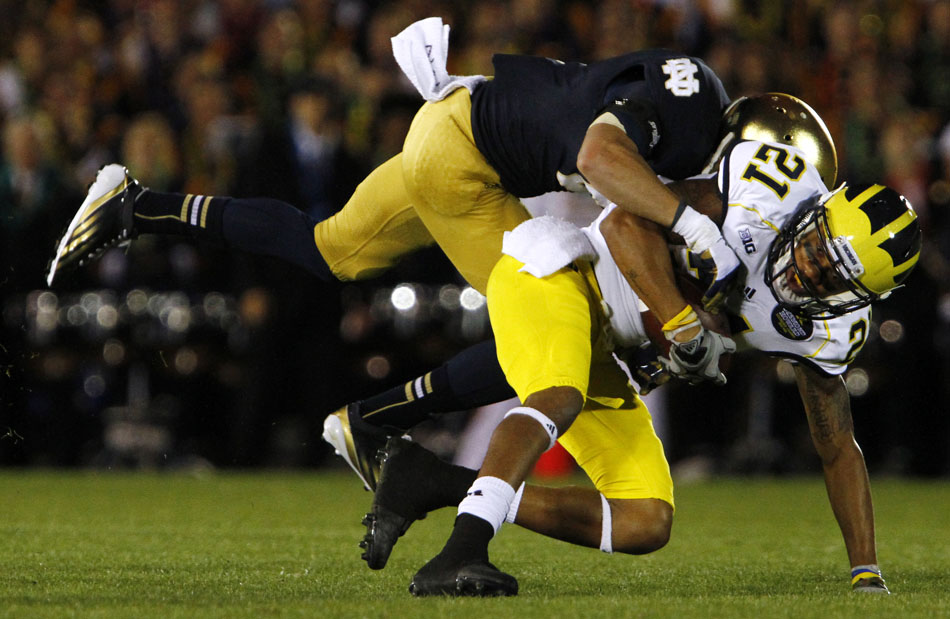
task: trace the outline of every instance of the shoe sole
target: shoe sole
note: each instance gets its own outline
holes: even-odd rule
[[[118,164],[109,164],[101,169],[92,187],[62,237],[50,266],[49,272],[47,276],[47,285],[51,286],[56,274],[57,268],[60,260],[69,247],[77,242],[72,238],[80,226],[87,222],[92,225],[96,221],[92,217],[101,206],[120,193],[129,185],[127,169]],[[105,174],[109,168],[116,169],[121,176],[114,184],[106,185],[107,189],[101,194],[98,190],[94,196],[92,192],[101,175]]]
[[[469,597],[506,597],[518,595],[519,586],[515,578],[502,572],[486,573],[481,570],[472,571],[468,565],[459,569],[454,581],[439,583],[419,584],[414,578],[409,587],[409,592],[415,597],[440,596]]]
[[[362,523],[366,528],[366,534],[359,544],[364,551],[361,556],[369,568],[375,570],[380,570],[384,568],[399,538],[404,535],[415,520],[403,517],[379,505],[374,505],[371,512],[364,516]]]
[[[375,484],[366,479],[357,462],[355,445],[353,444],[352,433],[349,428],[349,424],[341,418],[341,414],[346,415],[346,406],[344,408],[328,415],[324,422],[323,439],[334,448],[336,454],[343,458],[344,460],[363,482],[365,490],[374,492]]]

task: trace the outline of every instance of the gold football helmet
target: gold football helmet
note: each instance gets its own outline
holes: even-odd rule
[[[921,246],[921,232],[915,212],[909,202],[894,190],[882,185],[843,185],[838,189],[804,202],[786,224],[770,249],[767,264],[767,282],[777,301],[800,316],[812,318],[844,314],[884,298],[903,283],[918,262]]]
[[[752,97],[742,97],[732,102],[725,111],[722,118],[721,139],[718,147],[706,168],[705,173],[713,172],[727,147],[738,140],[755,140],[787,144],[803,151],[807,161],[816,167],[826,187],[833,187],[837,176],[837,155],[833,140],[825,124],[815,110],[803,101],[791,95],[780,93],[767,93]]]

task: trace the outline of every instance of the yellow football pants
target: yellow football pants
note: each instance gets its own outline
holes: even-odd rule
[[[530,217],[520,200],[501,187],[499,176],[476,148],[471,127],[471,102],[469,92],[463,87],[438,103],[426,103],[415,116],[401,153],[379,167],[363,181],[340,212],[315,226],[314,234],[317,247],[335,275],[342,280],[369,278],[392,266],[402,255],[436,242],[473,288],[485,294],[489,273],[501,254],[502,235]]]
[[[580,263],[579,270],[565,268],[543,279],[518,271],[523,264],[510,256],[502,256],[492,273],[488,285],[488,309],[495,335],[499,362],[509,382],[523,401],[531,394],[553,386],[571,386],[586,396],[585,406],[567,432],[558,439],[607,498],[627,499],[656,498],[674,505],[671,474],[661,443],[654,430],[649,412],[635,392],[626,375],[613,358],[601,306],[601,297],[589,265]]]

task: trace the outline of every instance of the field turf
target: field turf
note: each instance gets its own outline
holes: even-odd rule
[[[359,558],[360,520],[372,497],[346,472],[182,475],[38,472],[0,471],[0,617],[450,617],[757,617],[950,617],[950,483],[897,480],[874,480],[880,560],[893,593],[890,597],[850,595],[847,558],[820,480],[722,480],[677,486],[678,511],[671,544],[649,557],[610,556],[544,538],[508,525],[491,546],[493,562],[520,578],[521,594],[509,599],[414,599],[406,590],[413,572],[440,549],[452,523],[453,510],[441,510],[413,527],[396,548],[387,569],[370,572]]]

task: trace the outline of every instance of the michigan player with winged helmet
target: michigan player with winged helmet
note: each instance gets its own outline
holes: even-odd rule
[[[410,588],[416,595],[509,595],[517,593],[517,580],[488,563],[487,544],[504,521],[513,522],[555,538],[612,551],[643,553],[661,548],[668,540],[673,513],[672,484],[664,456],[645,409],[631,390],[625,403],[611,402],[610,375],[620,371],[604,361],[604,345],[636,346],[647,341],[639,301],[660,298],[654,310],[668,338],[675,331],[705,331],[697,313],[677,291],[669,257],[664,268],[650,249],[661,231],[612,206],[584,232],[535,219],[517,228],[506,241],[506,254],[490,278],[488,300],[501,364],[525,405],[510,412],[494,433],[485,462],[478,474],[440,462],[415,444],[392,438],[383,451],[384,462],[365,544],[367,560],[383,564],[398,536],[427,510],[459,501],[459,515],[445,548],[415,575]],[[876,558],[872,504],[864,459],[854,439],[848,394],[840,377],[867,338],[870,305],[900,286],[918,261],[921,235],[913,209],[903,197],[883,185],[843,187],[831,192],[801,151],[781,143],[745,141],[728,148],[715,178],[674,182],[672,188],[712,217],[720,213],[724,238],[736,250],[746,272],[725,305],[735,340],[713,333],[690,351],[671,347],[671,369],[688,379],[720,379],[719,359],[723,352],[757,350],[791,359],[816,449],[822,460],[830,502],[841,529],[852,568],[851,587],[860,592],[887,592]],[[558,439],[591,478],[596,489],[527,487],[523,482],[531,463]],[[544,263],[551,251],[535,252],[537,247],[575,246],[570,264]],[[576,328],[584,311],[590,319]]]

